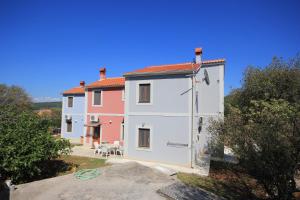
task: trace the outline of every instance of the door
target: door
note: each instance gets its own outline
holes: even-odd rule
[[[100,145],[100,139],[101,131],[100,133],[101,129],[100,126],[96,126],[98,127],[93,127],[93,141],[96,142],[97,141]]]

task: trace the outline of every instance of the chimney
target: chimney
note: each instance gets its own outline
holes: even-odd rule
[[[100,69],[100,80],[106,79],[106,68],[104,67]]]
[[[201,63],[202,59],[202,48],[195,48],[195,59],[196,63]]]
[[[84,87],[85,85],[85,81],[80,81],[80,87]]]

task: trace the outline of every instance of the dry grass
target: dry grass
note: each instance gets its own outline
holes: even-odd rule
[[[70,156],[62,156],[61,155],[60,160],[62,160],[66,163],[67,163],[73,167],[73,170],[71,171],[74,171],[74,167],[76,171],[82,169],[89,169],[102,167],[106,165],[104,159],[92,158],[76,156],[72,156],[68,155]]]
[[[189,185],[202,188],[206,190],[214,193],[227,199],[265,199],[265,193],[261,185],[259,185],[255,179],[250,176],[237,166],[232,165],[219,162],[212,161],[211,164],[210,173],[208,177],[204,177],[192,174],[179,173],[177,176],[181,181]]]

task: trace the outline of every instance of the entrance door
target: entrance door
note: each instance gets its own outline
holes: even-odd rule
[[[100,130],[101,130],[100,126],[96,126],[98,127],[93,127],[93,139],[95,143],[97,140],[100,145],[100,133],[101,135]]]

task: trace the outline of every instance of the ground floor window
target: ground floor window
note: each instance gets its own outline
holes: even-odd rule
[[[67,132],[72,132],[72,121],[69,121],[65,124],[67,124]]]
[[[148,128],[139,128],[138,131],[138,147],[141,148],[150,148],[150,129]]]

